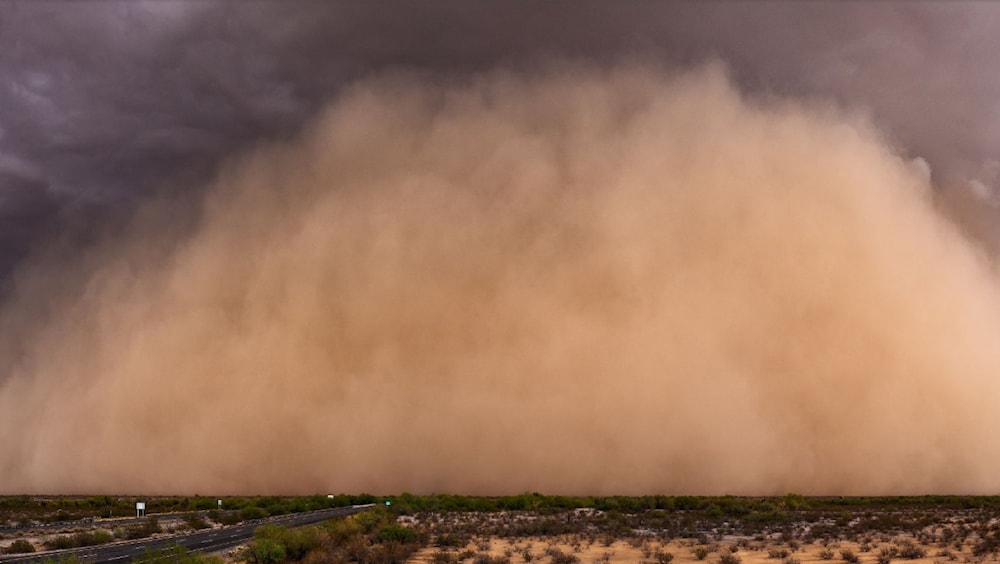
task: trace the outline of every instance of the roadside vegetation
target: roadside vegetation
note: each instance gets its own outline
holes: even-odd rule
[[[430,538],[422,528],[403,525],[398,522],[395,514],[383,508],[373,510],[342,518],[332,519],[318,525],[294,528],[272,525],[266,525],[256,529],[253,540],[239,557],[244,560],[256,564],[276,564],[282,562],[356,562],[373,563],[403,562],[421,548],[428,545]]]
[[[15,528],[21,525],[52,524],[84,521],[90,519],[135,517],[135,502],[146,502],[146,515],[169,513],[215,513],[220,516],[237,515],[237,521],[243,519],[239,516],[245,512],[248,518],[259,518],[333,507],[342,507],[357,504],[375,503],[377,497],[367,494],[355,495],[339,495],[332,498],[322,495],[295,497],[270,496],[240,497],[174,496],[157,497],[135,496],[0,496],[0,529]],[[222,500],[222,512],[217,504]]]
[[[588,561],[611,562],[623,545],[642,554],[644,562],[667,564],[674,560],[712,564],[743,564],[753,552],[777,564],[798,564],[816,559],[837,564],[903,564],[909,560],[973,563],[1000,560],[1000,497],[948,496],[861,498],[787,496],[763,498],[720,496],[566,497],[533,493],[503,497],[481,497],[446,495],[338,496],[224,498],[221,512],[214,497],[147,498],[147,511],[154,517],[141,521],[129,521],[106,530],[92,527],[45,535],[44,543],[25,541],[19,528],[0,531],[0,552],[19,555],[34,550],[93,546],[114,540],[144,538],[163,530],[155,514],[182,513],[170,521],[174,531],[199,530],[293,512],[370,503],[377,504],[373,510],[311,526],[291,529],[273,524],[263,524],[237,558],[253,563],[302,562],[401,562],[419,552],[426,561],[489,563],[518,562],[573,563],[586,553]],[[90,509],[125,506],[133,512],[135,498],[40,498],[19,496],[0,499],[0,524],[30,520],[36,524],[66,522],[59,516],[84,514]],[[176,547],[150,555],[146,561],[210,562]],[[812,544],[814,557],[804,558],[802,550]]]

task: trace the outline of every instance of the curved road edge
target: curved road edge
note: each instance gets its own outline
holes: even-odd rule
[[[253,520],[236,525],[172,536],[110,543],[91,547],[41,552],[17,555],[0,555],[0,564],[38,562],[51,558],[56,561],[63,556],[74,555],[84,562],[102,563],[109,562],[119,563],[128,562],[148,550],[158,550],[176,545],[180,545],[192,552],[216,552],[237,546],[252,538],[254,530],[263,524],[281,524],[294,527],[319,522],[330,518],[351,515],[373,508],[374,504],[343,507],[326,509]]]

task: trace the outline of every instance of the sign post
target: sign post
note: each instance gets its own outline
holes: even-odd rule
[[[136,511],[137,513],[136,517],[138,518],[145,515],[145,512],[146,506],[145,502],[137,502],[136,505]]]

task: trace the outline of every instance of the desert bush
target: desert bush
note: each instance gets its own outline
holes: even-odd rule
[[[653,554],[654,558],[658,564],[668,564],[674,559],[674,555],[672,553],[664,551],[661,549],[657,549]]]
[[[996,553],[1000,547],[1000,542],[996,537],[990,536],[985,536],[979,540],[979,542],[975,543],[973,547],[973,554],[976,556],[984,556],[990,554]]]
[[[54,537],[43,542],[43,545],[46,550],[61,550],[75,548],[75,546],[71,537],[66,535],[62,535]]]
[[[126,539],[131,540],[146,538],[156,533],[162,532],[162,529],[156,518],[150,518],[143,522],[135,525],[128,526],[124,530],[124,535]]]
[[[98,545],[108,543],[114,540],[110,532],[100,529],[94,530],[95,531],[77,533],[72,537],[75,545],[79,547],[95,546]]]
[[[893,558],[897,557],[899,552],[897,548],[893,546],[894,547],[885,547],[881,548],[877,556],[877,560],[878,564],[889,564]]]
[[[264,538],[259,540],[255,540],[251,547],[251,551],[252,561],[258,564],[277,564],[284,561],[287,556],[284,546],[269,538]]]
[[[857,564],[860,562],[860,558],[851,550],[846,549],[840,551],[841,559],[850,564]]]
[[[4,553],[9,554],[22,554],[35,552],[34,546],[29,542],[22,539],[18,539],[11,545],[4,550]]]
[[[899,557],[905,559],[920,559],[925,557],[927,553],[925,549],[919,546],[914,545],[910,543],[905,543],[899,551]]]
[[[321,543],[319,529],[315,527],[288,528],[280,525],[267,524],[258,528],[254,531],[254,540],[252,544],[267,540],[281,546],[287,558],[293,560],[301,560],[311,551],[318,547]],[[251,550],[255,550],[252,545]]]
[[[268,512],[259,507],[253,506],[239,510],[239,516],[242,521],[248,521],[258,519],[262,519],[268,517]]]
[[[503,556],[493,556],[487,553],[481,553],[483,552],[477,554],[473,559],[473,564],[510,564],[510,558]]]
[[[231,511],[233,512],[225,512],[221,514],[218,518],[212,519],[215,521],[223,525],[228,526],[238,524],[241,520],[239,512]]]
[[[184,520],[188,527],[192,529],[199,530],[209,528],[210,526],[204,518],[195,513],[192,513],[185,515]]]
[[[435,538],[434,545],[438,547],[445,547],[458,548],[466,546],[468,543],[469,539],[458,534],[452,533],[444,533],[439,535]]]
[[[822,549],[818,554],[821,560],[832,560],[835,555],[832,549]]]
[[[704,546],[699,546],[694,549],[693,553],[697,560],[704,560],[708,555],[710,551],[708,547]]]
[[[789,556],[783,560],[783,564],[800,564],[800,560],[796,558]]]
[[[432,554],[430,561],[434,564],[454,564],[459,562],[456,554],[450,552],[444,551],[439,551]]]
[[[409,527],[398,525],[389,525],[379,530],[378,538],[382,542],[390,542],[394,541],[402,543],[406,543],[413,542],[417,536],[415,531]],[[490,545],[487,541],[487,547]]]
[[[557,548],[552,547],[546,550],[546,554],[550,556],[552,564],[575,564],[580,562],[580,558],[574,554],[563,552]]]
[[[735,553],[722,553],[720,557],[719,564],[742,564],[742,561],[739,555]]]
[[[774,559],[783,559],[789,556],[789,551],[785,549],[768,549],[768,557]]]

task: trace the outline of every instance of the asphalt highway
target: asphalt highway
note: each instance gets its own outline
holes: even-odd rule
[[[244,543],[251,538],[255,529],[263,524],[279,524],[287,526],[299,526],[319,522],[333,517],[349,515],[370,509],[373,504],[327,509],[255,520],[238,525],[200,531],[182,535],[113,543],[91,547],[29,554],[0,556],[0,564],[15,563],[39,562],[49,558],[56,560],[71,553],[84,562],[103,563],[111,562],[120,563],[129,562],[147,550],[155,550],[180,545],[193,552],[215,552],[225,550]]]

